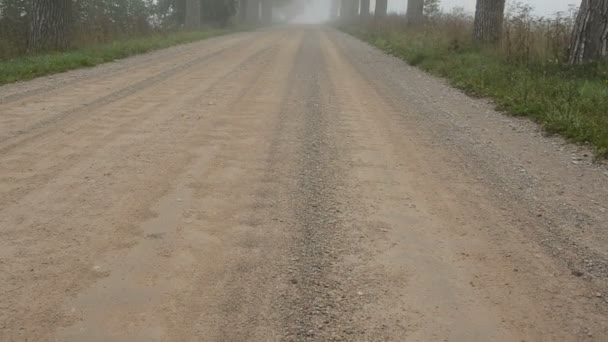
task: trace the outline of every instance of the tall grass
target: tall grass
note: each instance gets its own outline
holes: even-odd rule
[[[562,13],[550,18],[540,18],[533,16],[530,6],[515,4],[507,13],[501,44],[491,48],[480,48],[472,43],[472,17],[459,10],[448,13],[435,13],[427,18],[426,25],[413,29],[405,27],[403,17],[391,16],[382,22],[368,25],[344,26],[345,30],[358,37],[433,74],[447,78],[453,85],[475,96],[492,98],[499,108],[515,115],[528,117],[542,124],[547,132],[560,134],[573,141],[593,145],[600,157],[608,157],[608,64],[604,63],[573,67],[565,63],[574,13]]]

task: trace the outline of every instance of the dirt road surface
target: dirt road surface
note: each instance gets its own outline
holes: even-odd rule
[[[544,135],[534,124],[495,112],[487,101],[471,99],[435,79],[344,34],[326,28],[301,26],[229,35],[100,66],[0,88],[0,341],[603,341],[608,341],[608,168],[594,162],[587,150]]]

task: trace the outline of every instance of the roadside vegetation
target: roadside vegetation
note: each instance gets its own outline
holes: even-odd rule
[[[139,0],[58,0],[54,1],[40,0],[0,0],[0,84],[4,84],[79,68],[88,67],[142,53],[171,46],[200,40],[229,31],[229,21],[235,10],[233,1],[198,0],[198,15],[196,23],[187,22],[186,0],[161,0],[157,1]]]
[[[186,32],[175,32],[159,33],[139,38],[125,39],[118,40],[108,43],[97,44],[86,47],[73,49],[63,52],[58,52],[32,55],[0,61],[0,85],[80,68],[91,67],[130,56],[181,44],[197,41],[224,33],[229,31],[215,29],[211,30]]]
[[[240,28],[254,27],[273,23],[273,11],[283,14],[283,19],[296,14],[306,2],[290,0],[100,0],[0,0],[0,85],[78,68],[89,67],[137,54],[203,39]]]
[[[505,9],[497,30],[483,28],[483,32],[494,32],[494,36],[480,38],[476,34],[475,17],[466,13],[461,9],[456,9],[449,13],[441,13],[438,1],[427,0],[415,24],[405,16],[390,15],[377,17],[373,20],[343,20],[340,26],[343,30],[433,74],[447,78],[454,85],[471,95],[492,98],[499,108],[515,115],[529,117],[543,125],[548,133],[558,133],[575,142],[591,144],[596,150],[598,157],[608,157],[608,65],[604,57],[573,53],[573,45],[576,40],[577,12],[574,8],[570,13],[559,13],[550,18],[540,18],[533,15],[531,6],[516,3]]]

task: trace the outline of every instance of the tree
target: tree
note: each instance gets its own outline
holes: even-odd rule
[[[339,0],[331,0],[330,9],[330,19],[334,20],[337,19],[340,5]]]
[[[32,6],[31,31],[30,30],[29,49],[30,52],[36,52],[52,50],[60,50],[68,48],[70,44],[72,21],[72,0],[56,0],[52,1],[46,0],[34,0]]]
[[[201,3],[201,17],[203,22],[213,23],[217,24],[222,27],[226,26],[230,18],[236,13],[236,9],[237,3],[233,0],[202,0]]]
[[[433,19],[434,18],[440,16],[441,13],[440,0],[424,0],[424,15],[427,20]]]
[[[31,23],[29,13],[31,6],[31,0],[0,0],[0,59],[9,58],[26,53],[27,46],[24,42],[28,42]]]
[[[505,5],[505,0],[477,0],[476,10],[474,24],[474,41],[479,44],[495,44],[501,39]]]
[[[345,20],[351,20],[355,19],[358,15],[359,5],[359,0],[343,0],[341,1],[341,5],[340,16]]]
[[[261,5],[261,18],[262,22],[264,25],[268,25],[272,23],[272,19],[273,11],[274,0],[262,0]]]
[[[381,18],[387,16],[388,0],[376,0],[375,13],[374,11],[375,18]]]
[[[246,22],[247,18],[247,0],[239,0],[238,7],[238,16],[239,22],[243,23]]]
[[[260,19],[259,10],[259,6],[260,0],[247,0],[247,10],[246,8],[247,22],[250,24],[256,25],[259,24]]]
[[[573,31],[570,48],[569,59],[569,64],[580,64],[606,58],[608,57],[608,0],[582,0]]]
[[[370,11],[370,0],[361,0],[360,3],[360,16],[362,19],[366,19],[369,17]]]
[[[406,17],[406,22],[408,26],[413,26],[421,24],[424,20],[423,9],[424,11],[424,0],[408,0],[407,6]]]
[[[199,29],[201,24],[201,0],[186,0],[185,26],[187,29],[194,30]]]

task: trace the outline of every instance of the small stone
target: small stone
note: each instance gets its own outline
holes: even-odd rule
[[[574,270],[570,273],[573,273],[571,274],[577,277],[580,277],[584,275],[584,273],[582,271],[578,270]]]
[[[182,202],[182,199],[181,198],[177,198],[178,203],[179,202]]]
[[[360,296],[363,296],[363,292],[359,291],[356,293]]]
[[[595,292],[595,296],[598,298],[601,298],[602,297],[602,293],[598,292],[596,294]]]

